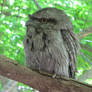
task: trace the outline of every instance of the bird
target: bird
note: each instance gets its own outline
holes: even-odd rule
[[[29,19],[26,23],[26,34],[23,42],[24,46],[24,50],[26,58],[26,63],[27,67],[33,70],[46,72],[53,75],[56,74],[54,75],[62,76],[70,78],[75,78],[75,74],[77,70],[76,67],[77,56],[79,51],[80,45],[79,46],[79,41],[76,35],[73,31],[73,26],[69,16],[67,15],[66,14],[63,10],[55,8],[44,8],[42,9],[41,9],[31,15],[29,15]]]

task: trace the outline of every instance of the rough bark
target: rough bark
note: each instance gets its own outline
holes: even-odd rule
[[[54,78],[54,79],[48,76],[45,76],[33,71],[32,71],[29,69],[21,65],[20,65],[15,61],[0,55],[0,75],[4,76],[9,78],[23,83],[29,85],[29,86],[34,88],[40,91],[41,92],[92,92],[92,86],[85,84],[82,83],[75,80],[64,78]]]

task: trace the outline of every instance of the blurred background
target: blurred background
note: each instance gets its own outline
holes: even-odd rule
[[[23,41],[26,31],[26,29],[25,24],[28,19],[28,14],[32,14],[41,8],[52,7],[60,9],[64,11],[70,18],[72,22],[74,29],[74,31],[77,35],[79,39],[81,47],[80,53],[79,53],[77,61],[77,68],[78,70],[76,74],[76,79],[82,82],[84,82],[92,85],[92,0],[0,0],[0,54],[4,55],[14,60],[18,61],[18,63],[24,65],[25,67],[25,59],[24,52]],[[29,87],[28,86],[18,82],[8,79],[4,77],[0,76],[0,92],[36,92],[38,91],[34,89]]]

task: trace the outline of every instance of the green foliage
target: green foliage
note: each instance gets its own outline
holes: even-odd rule
[[[2,54],[8,56],[8,57],[13,59],[17,61],[21,64],[25,65],[25,59],[23,47],[23,42],[22,44],[25,34],[26,30],[25,23],[28,19],[28,14],[31,14],[37,11],[38,9],[34,1],[35,0],[0,0],[0,54]],[[86,29],[91,25],[92,21],[92,0],[37,0],[37,1],[42,8],[49,7],[55,7],[63,10],[68,14],[66,15],[70,16],[72,22],[74,27],[74,32],[77,34]],[[92,65],[92,53],[88,51],[85,49],[81,49],[81,51],[83,54],[78,56],[78,65],[77,67],[80,72],[80,70],[84,71],[89,69]],[[80,43],[87,45],[92,47],[92,34],[80,40]],[[79,75],[83,73],[82,71]],[[30,91],[25,91],[28,92]]]
[[[35,92],[33,88],[28,87],[28,86],[21,83],[18,83],[18,90],[22,90],[19,92]]]
[[[2,85],[0,80],[0,90],[2,90]]]
[[[84,82],[91,84],[92,84],[92,77],[91,79],[88,79]]]

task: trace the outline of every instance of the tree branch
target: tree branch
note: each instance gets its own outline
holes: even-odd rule
[[[33,0],[36,5],[40,10],[41,8],[37,1],[35,0]]]
[[[82,32],[79,33],[81,34],[78,34],[78,38],[81,39],[92,33],[91,29],[90,31]]]
[[[71,79],[67,79],[65,78],[59,79],[61,78],[54,79],[48,76],[44,76],[27,68],[21,65],[20,65],[15,61],[0,55],[0,75],[4,76],[17,81],[21,82],[30,86],[40,91],[41,92],[92,92],[92,86],[85,84],[79,82]]]
[[[2,14],[6,16],[10,16],[20,18],[24,18],[21,16],[17,15],[13,15],[9,12],[1,12],[0,15],[2,15]]]
[[[84,30],[78,34],[78,38],[81,39],[90,34],[92,34],[92,26],[88,27],[90,28]]]

